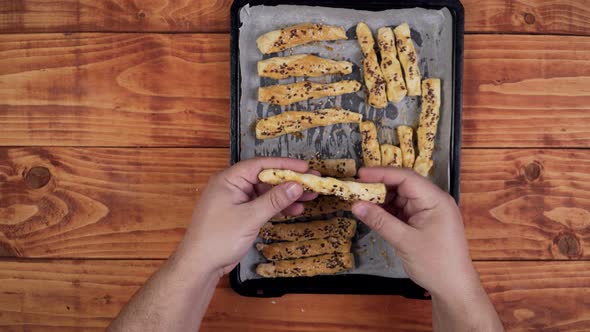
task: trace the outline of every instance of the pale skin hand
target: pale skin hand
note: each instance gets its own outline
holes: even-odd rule
[[[362,221],[377,232],[396,249],[410,278],[431,293],[433,305],[433,327],[435,331],[503,331],[503,327],[494,308],[480,283],[479,278],[470,259],[460,211],[451,196],[411,170],[406,170],[391,168],[366,168],[359,171],[360,182],[378,182],[386,184],[389,194],[386,202],[382,207],[366,202],[356,202],[351,211]]]
[[[267,185],[259,184],[258,174],[261,170],[271,168],[287,169],[299,172],[305,172],[309,169],[306,161],[282,158],[263,158],[241,162],[218,174],[212,176],[194,211],[191,224],[176,251],[134,296],[109,327],[109,331],[197,331],[210,301],[219,278],[234,267],[252,245],[262,225],[277,214],[297,215],[303,211],[303,205],[297,202],[313,199],[318,195],[303,192],[303,188],[297,183],[287,183],[271,188]]]

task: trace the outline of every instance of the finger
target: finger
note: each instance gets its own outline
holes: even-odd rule
[[[253,185],[259,184],[258,175],[262,170],[275,168],[280,169],[285,169],[305,173],[308,169],[308,165],[306,161],[302,160],[286,158],[257,158],[239,162],[222,173],[226,180],[231,184],[236,186],[245,192],[253,192]]]
[[[255,185],[254,184],[255,193],[259,196],[263,194],[272,188],[272,185],[264,183],[259,183]]]
[[[304,192],[304,194],[300,197],[298,201],[303,202],[313,200],[317,198],[318,196],[318,194],[314,192]]]
[[[286,209],[300,198],[303,193],[303,188],[299,183],[289,182],[274,187],[263,195],[248,203],[248,208],[252,210],[256,215],[256,219],[260,226],[282,211]]]
[[[254,185],[255,192],[257,196],[261,196],[262,195],[271,189],[274,186],[267,184],[263,183],[259,183],[259,184]],[[313,200],[317,198],[318,194],[313,192],[304,192],[302,196],[300,197],[298,201],[303,202]]]
[[[280,215],[285,216],[294,216],[292,217],[298,216],[303,213],[304,209],[304,207],[302,203],[294,203],[281,211]]]
[[[308,174],[312,174],[318,176],[322,176],[320,172],[316,170],[308,170],[307,172]]]
[[[361,168],[359,171],[359,181],[364,182],[383,183],[388,186],[395,187],[398,194],[399,195],[412,199],[432,197],[434,195],[440,195],[444,193],[442,190],[425,178],[421,176],[412,170],[396,168],[384,168],[372,167],[370,168]]]
[[[412,231],[412,227],[404,223],[377,205],[366,202],[356,202],[352,208],[352,213],[364,223],[374,230],[393,246],[397,249],[404,250],[404,246],[408,233]]]

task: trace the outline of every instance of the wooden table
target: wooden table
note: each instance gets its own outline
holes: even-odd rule
[[[0,257],[0,329],[11,331],[102,330],[132,295],[171,252],[184,233],[198,191],[211,173],[228,166],[229,90],[229,0],[136,1],[124,0],[5,0],[0,5]],[[466,19],[461,204],[472,254],[483,282],[508,330],[590,330],[590,103],[590,2],[586,0],[466,0]],[[430,330],[431,303],[392,296],[290,295],[273,299],[244,298],[234,293],[225,278],[219,285],[202,327],[206,331],[341,331]]]

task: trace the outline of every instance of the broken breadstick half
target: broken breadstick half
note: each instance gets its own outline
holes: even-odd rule
[[[396,146],[389,144],[383,144],[380,146],[381,154],[381,166],[402,167],[402,152],[400,148]]]
[[[411,36],[409,25],[406,22],[394,28],[394,32],[396,40],[396,47],[399,59],[401,63],[404,73],[404,75],[408,96],[419,96],[421,93],[421,76],[418,64],[418,57]]]
[[[332,96],[337,96],[352,93],[359,91],[362,84],[354,80],[344,80],[331,83],[318,83],[307,81],[289,84],[282,84],[263,87],[259,88],[258,100],[261,102],[284,106],[298,102],[313,99]]]
[[[296,182],[302,185],[304,189],[324,195],[333,195],[339,197],[344,200],[350,200],[354,201],[359,200],[377,203],[382,203],[385,201],[386,191],[385,185],[381,183],[362,183],[350,181],[342,181],[334,178],[326,177],[321,177],[311,174],[304,174],[295,172],[290,170],[272,169],[267,169],[260,172],[258,177],[261,182],[273,185],[276,185],[291,181]]]
[[[305,23],[287,27],[277,30],[271,31],[260,36],[256,41],[258,48],[263,54],[267,54],[281,51],[311,42],[320,41],[325,41],[342,40],[347,39],[346,32],[343,27],[318,24]]]
[[[407,126],[400,126],[396,128],[397,132],[398,138],[400,142],[400,148],[402,152],[402,166],[405,168],[411,168],[414,166],[415,156],[415,152],[413,142],[413,131],[411,127]]]
[[[440,79],[436,78],[430,78],[422,81],[422,107],[420,115],[419,124],[417,131],[418,155],[414,166],[414,170],[423,176],[428,176],[433,165],[432,156],[434,150],[435,142],[440,116]]]
[[[386,83],[377,58],[374,48],[374,41],[371,30],[366,24],[361,22],[356,27],[357,38],[363,54],[364,58],[362,62],[364,79],[368,92],[368,103],[375,108],[384,108],[387,106]]]
[[[302,54],[283,57],[275,57],[257,62],[257,68],[259,77],[267,77],[275,79],[283,79],[293,77],[316,77],[333,74],[341,74],[346,75],[352,73],[353,66],[351,62],[345,61],[338,61],[319,57],[314,55],[306,54]]]
[[[377,130],[374,122],[370,121],[363,121],[360,126],[361,135],[362,139],[362,146],[364,165],[366,167],[381,166],[381,157],[378,140],[377,139]]]
[[[268,139],[292,133],[296,133],[308,129],[321,126],[325,126],[343,123],[360,123],[363,115],[345,110],[329,108],[331,109],[324,109],[311,112],[303,111],[288,111],[277,115],[262,119],[257,121],[256,126],[256,138],[261,139]]]
[[[352,253],[332,253],[313,257],[285,260],[268,263],[263,263],[256,266],[256,273],[263,277],[271,278],[280,277],[309,277],[319,275],[333,274],[349,270],[354,267],[354,259]]]
[[[378,30],[378,43],[381,55],[381,68],[387,87],[387,97],[390,102],[394,102],[396,103],[402,100],[407,94],[407,89],[404,80],[401,65],[397,58],[397,53],[395,45],[395,39],[392,28],[384,27]]]
[[[309,168],[317,171],[323,176],[333,177],[338,178],[350,178],[355,176],[357,171],[356,168],[356,163],[354,159],[311,159],[313,160],[308,160]]]

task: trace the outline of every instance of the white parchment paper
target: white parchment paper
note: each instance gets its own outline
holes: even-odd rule
[[[335,158],[353,158],[362,166],[361,136],[357,124],[345,124],[306,130],[302,138],[289,135],[266,140],[256,140],[254,133],[255,120],[290,110],[313,110],[331,107],[339,107],[364,114],[364,119],[374,121],[377,126],[380,143],[399,144],[395,132],[396,127],[403,124],[417,128],[420,110],[420,97],[407,97],[399,103],[390,105],[384,110],[372,109],[365,101],[365,92],[296,103],[285,107],[265,104],[257,101],[258,87],[280,83],[292,83],[305,80],[301,78],[278,80],[261,78],[257,75],[256,64],[260,60],[275,56],[309,53],[337,60],[347,60],[354,64],[353,74],[337,75],[307,79],[319,82],[332,82],[347,79],[353,79],[363,82],[360,68],[362,56],[355,34],[356,23],[366,22],[376,35],[377,29],[384,26],[394,27],[404,22],[410,25],[413,39],[419,58],[419,65],[423,77],[437,77],[441,79],[442,98],[440,123],[433,156],[434,168],[431,180],[445,190],[449,189],[449,167],[451,136],[453,83],[452,60],[452,17],[448,9],[432,10],[420,8],[387,10],[378,12],[308,6],[281,5],[277,6],[246,6],[240,11],[241,26],[239,36],[241,81],[240,120],[240,159],[244,160],[259,156],[280,156],[306,159],[317,157],[326,159]],[[255,41],[261,34],[291,25],[308,22],[342,26],[346,29],[350,40],[309,44],[272,55],[264,55],[257,49]],[[353,247],[357,267],[349,274],[364,274],[396,278],[407,277],[393,248],[359,221],[359,228]],[[255,265],[266,260],[253,248],[241,262],[240,276],[242,280],[260,278],[255,272]]]

